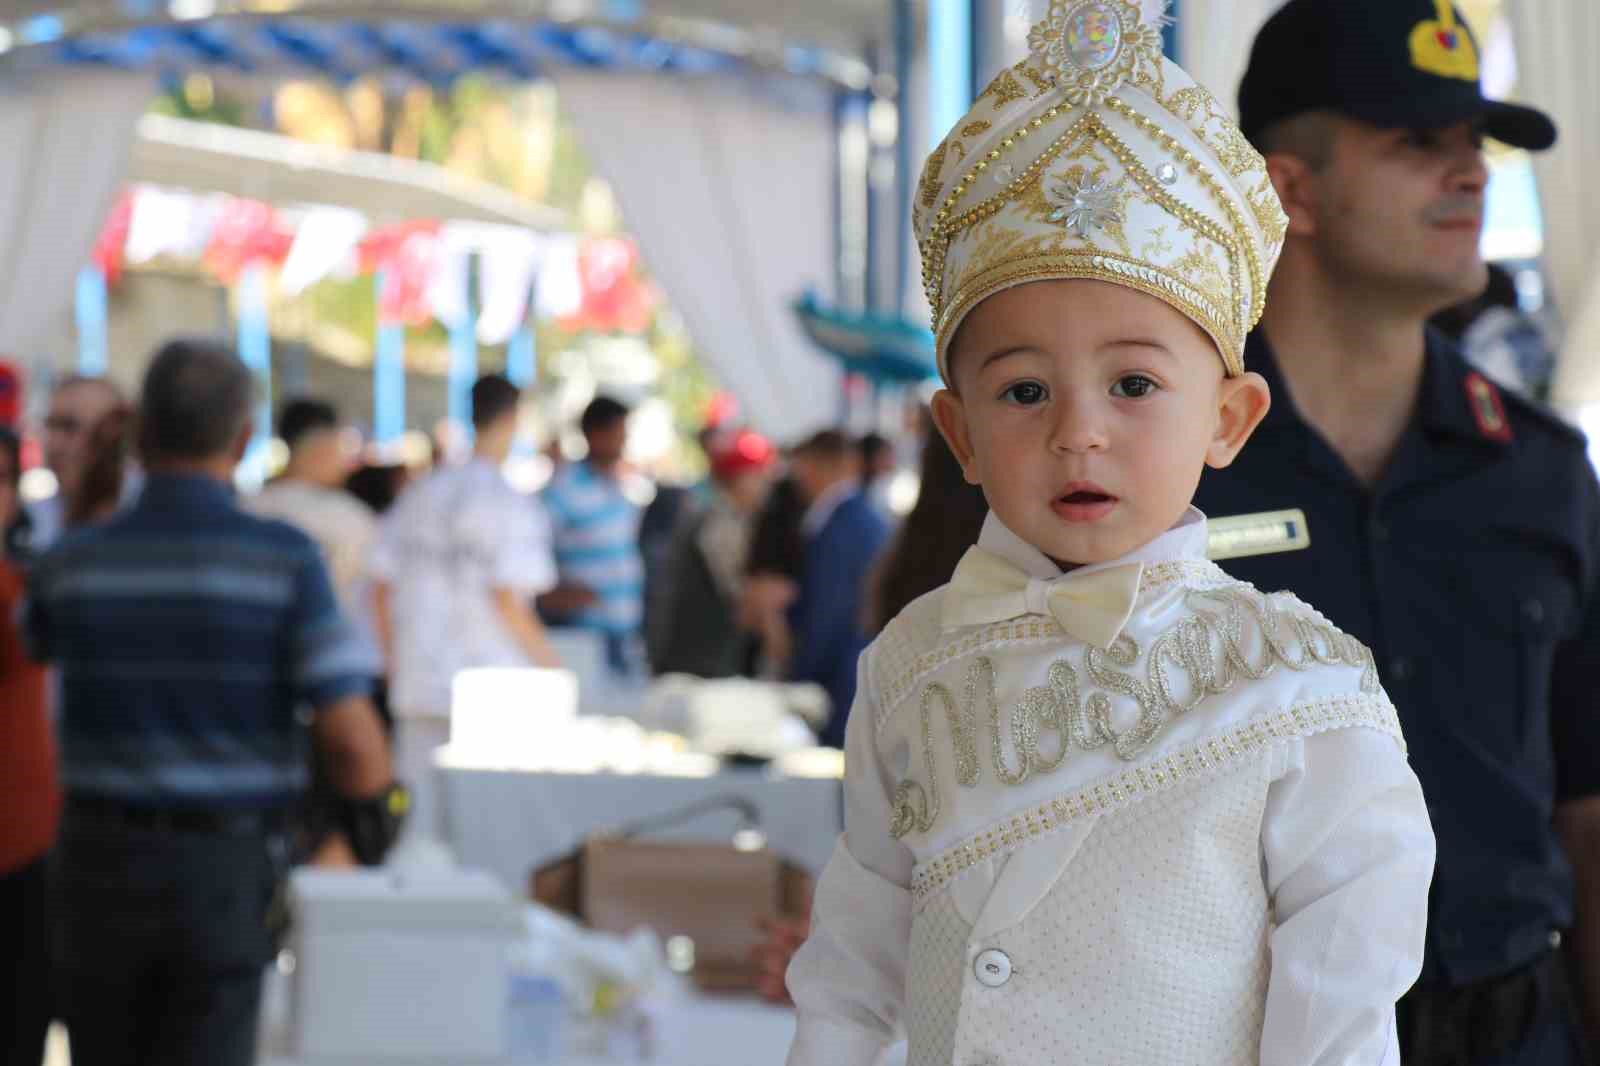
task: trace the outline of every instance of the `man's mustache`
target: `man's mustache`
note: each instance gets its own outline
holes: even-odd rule
[[[1430,206],[1424,213],[1423,220],[1429,224],[1439,224],[1472,221],[1481,222],[1485,209],[1484,199],[1479,195],[1462,194],[1445,198]]]

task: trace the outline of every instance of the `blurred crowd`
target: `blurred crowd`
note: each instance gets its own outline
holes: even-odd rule
[[[833,707],[819,740],[841,744],[861,648],[905,604],[943,583],[981,525],[986,507],[924,415],[902,441],[824,430],[784,450],[750,427],[723,422],[699,433],[707,475],[695,484],[654,484],[628,461],[629,406],[599,397],[581,413],[582,454],[559,456],[538,492],[521,492],[504,476],[523,414],[522,392],[502,375],[486,375],[472,387],[471,457],[419,467],[363,461],[360,434],[327,399],[301,395],[281,405],[274,428],[288,458],[260,492],[236,494],[235,469],[252,443],[253,377],[230,350],[202,341],[176,340],[155,353],[137,401],[105,378],[71,377],[54,386],[42,426],[40,463],[55,477],[54,495],[25,503],[20,490],[26,447],[16,431],[0,429],[0,601],[0,682],[11,710],[0,721],[0,956],[19,979],[7,1062],[36,1063],[44,1025],[55,1016],[82,1032],[74,1054],[88,1063],[129,1041],[169,1047],[178,1034],[209,1030],[217,1047],[238,1041],[259,995],[260,917],[245,910],[273,910],[288,865],[369,863],[395,843],[425,847],[443,836],[430,774],[432,751],[447,740],[454,675],[471,667],[563,665],[563,649],[596,647],[595,667],[625,686],[665,673],[814,682]],[[902,517],[889,503],[901,467],[921,464],[918,502]],[[169,953],[198,936],[210,939],[180,960]],[[47,981],[55,960],[72,957],[76,967]],[[232,899],[238,915],[217,912],[215,900]]]

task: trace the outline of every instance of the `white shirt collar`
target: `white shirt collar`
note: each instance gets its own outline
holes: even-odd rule
[[[1202,560],[1206,558],[1208,538],[1206,517],[1191,505],[1168,531],[1119,558],[1079,568],[1072,573],[1087,573],[1133,563],[1149,564],[1190,559]],[[1013,563],[1031,577],[1046,580],[1061,577],[1062,571],[1049,557],[1014,533],[991,511],[986,519],[977,545]]]
[[[809,539],[819,534],[843,502],[859,489],[859,483],[853,479],[846,479],[825,490],[818,497],[807,509],[802,519],[801,528],[803,536]]]

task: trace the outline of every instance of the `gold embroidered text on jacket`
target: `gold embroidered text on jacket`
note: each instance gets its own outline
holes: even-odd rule
[[[909,777],[898,784],[893,799],[891,834],[896,838],[933,829],[941,809],[935,738],[936,712],[942,710],[953,748],[957,785],[975,788],[983,776],[978,753],[979,715],[983,711],[994,772],[1001,783],[1014,786],[1059,767],[1074,747],[1084,752],[1110,745],[1122,761],[1136,760],[1172,721],[1211,696],[1226,693],[1242,680],[1262,680],[1282,668],[1300,671],[1317,664],[1359,667],[1361,691],[1370,694],[1380,692],[1374,660],[1368,648],[1301,605],[1280,609],[1267,597],[1240,587],[1188,592],[1184,601],[1194,613],[1152,641],[1142,677],[1134,671],[1144,654],[1137,640],[1124,634],[1106,651],[1090,647],[1083,651],[1084,672],[1097,689],[1083,699],[1077,669],[1064,657],[1051,664],[1048,685],[1026,690],[1012,708],[1009,723],[1015,758],[1007,756],[992,660],[981,656],[968,668],[961,705],[943,683],[931,682],[922,693],[920,728],[926,785]],[[1139,708],[1135,724],[1119,732],[1112,722],[1112,693],[1131,698]],[[1054,753],[1047,754],[1039,741],[1046,731],[1057,737]]]

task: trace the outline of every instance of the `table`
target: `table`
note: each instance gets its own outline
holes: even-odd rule
[[[779,777],[760,769],[730,768],[709,777],[668,777],[606,773],[578,774],[472,769],[443,762],[438,766],[447,840],[462,866],[489,870],[516,893],[525,893],[531,871],[572,851],[589,833],[646,817],[665,814],[717,796],[737,796],[756,806],[770,848],[816,875],[822,871],[842,829],[842,788],[838,780]],[[661,838],[728,841],[739,826],[735,813],[723,811],[701,815]]]
[[[713,998],[696,996],[658,1019],[657,1055],[647,1066],[782,1066],[794,1034],[794,1013],[791,1009],[769,1005],[750,997]],[[282,1031],[283,1017],[272,1027],[273,1012],[270,1002],[266,1015],[267,1027],[259,1066],[323,1066],[315,1062],[295,1060],[282,1055],[287,1034]],[[367,1062],[341,1059],[336,1066],[462,1066],[458,1063],[401,1062],[393,1060]],[[618,1066],[615,1061],[584,1056],[568,1056],[548,1066]],[[502,1066],[517,1066],[509,1061]]]

